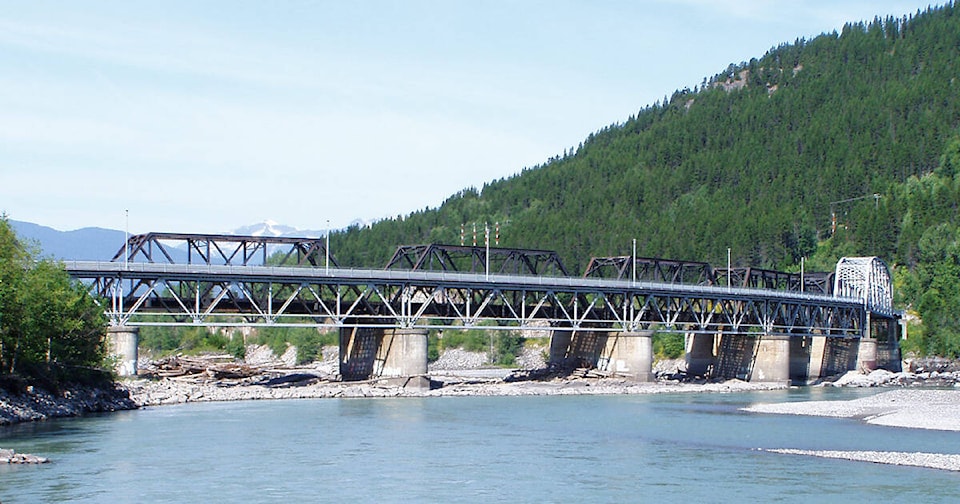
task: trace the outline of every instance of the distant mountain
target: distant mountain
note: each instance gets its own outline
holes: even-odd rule
[[[68,231],[62,231],[32,223],[11,220],[9,221],[19,238],[39,245],[42,257],[51,257],[62,260],[110,260],[123,247],[125,239],[125,233],[121,231],[92,227]]]
[[[238,228],[228,232],[225,234],[249,236],[266,236],[279,237],[283,236],[296,237],[317,238],[325,235],[325,230],[300,230],[294,227],[281,224],[275,221],[267,219],[263,222],[249,225]]]

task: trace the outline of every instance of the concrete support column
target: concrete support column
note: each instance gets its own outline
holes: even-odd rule
[[[549,356],[548,363],[558,365],[564,365],[569,355],[573,335],[573,331],[568,329],[554,329],[551,334],[550,343]]]
[[[653,377],[652,371],[653,357],[652,341],[653,337],[653,331],[644,331],[640,332],[624,332],[611,334],[606,340],[606,344],[598,363],[598,368],[622,376],[630,377],[637,381],[644,382],[652,381]]]
[[[864,373],[868,373],[877,369],[877,340],[874,338],[866,337],[862,337],[859,342],[859,346],[857,356],[857,362],[856,366],[858,370]]]
[[[120,376],[137,376],[137,371],[139,327],[123,326],[112,326],[107,328],[108,350],[108,355],[117,359],[114,371]]]
[[[750,374],[749,381],[790,383],[790,336],[782,334],[762,335],[759,340],[754,364]]]
[[[402,329],[343,328],[340,333],[340,370],[342,378],[346,381],[353,381],[377,378],[388,378],[404,387],[429,388],[430,382],[427,376],[428,368],[428,330],[419,328]]]
[[[409,329],[387,329],[383,331],[376,359],[374,374],[383,377],[402,377],[425,376],[428,371],[428,330],[420,328],[411,328]]]
[[[808,381],[812,381],[824,378],[823,373],[825,369],[824,365],[827,346],[827,338],[824,336],[814,336],[812,337],[807,376]]]
[[[365,380],[373,377],[374,363],[378,350],[380,338],[379,332],[373,328],[341,327],[340,332],[339,352],[340,356],[340,376],[345,381]]]
[[[685,356],[688,373],[695,376],[707,376],[717,364],[717,356],[715,352],[715,335],[711,334],[689,333],[685,337],[685,345],[686,349]]]
[[[792,336],[790,339],[790,347],[789,351],[790,359],[790,379],[792,383],[806,383],[810,380],[809,375],[812,350],[812,337],[806,336]]]

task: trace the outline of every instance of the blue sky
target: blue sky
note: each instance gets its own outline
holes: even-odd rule
[[[903,0],[441,1],[111,1],[63,2],[0,0],[0,209],[11,218],[66,230],[90,226],[123,229],[129,221],[130,232],[166,231],[214,233],[269,219],[302,229],[340,228],[356,219],[373,220],[436,206],[459,190],[520,172],[578,144],[590,133],[624,119],[678,89],[693,87],[732,64],[760,56],[773,46],[841,28],[844,22],[917,12],[930,3]]]

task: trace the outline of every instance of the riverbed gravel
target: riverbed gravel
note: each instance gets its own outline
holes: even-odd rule
[[[869,396],[845,401],[809,401],[752,405],[744,409],[749,412],[819,416],[858,419],[871,424],[899,427],[953,431],[960,431],[960,390],[907,388],[892,390]]]

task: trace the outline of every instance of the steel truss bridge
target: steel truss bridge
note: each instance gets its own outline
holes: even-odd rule
[[[132,237],[110,262],[65,262],[68,274],[86,283],[101,300],[111,325],[289,326],[403,328],[563,329],[624,332],[651,330],[689,333],[784,334],[803,336],[860,337],[868,323],[868,315],[893,318],[893,310],[868,305],[856,289],[844,288],[845,298],[823,292],[790,290],[804,283],[779,282],[778,289],[721,285],[715,272],[692,282],[669,272],[691,269],[683,262],[638,258],[639,269],[658,261],[657,273],[623,278],[623,267],[615,278],[605,278],[569,276],[554,253],[533,250],[433,245],[400,248],[385,270],[338,268],[322,240],[154,233]],[[620,264],[617,258],[603,258],[598,263]],[[496,269],[478,269],[495,258]],[[193,250],[184,260],[183,250]]]

